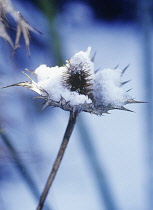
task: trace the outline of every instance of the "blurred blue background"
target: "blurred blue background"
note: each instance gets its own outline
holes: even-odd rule
[[[24,40],[20,42],[21,47],[17,51],[14,57],[10,59],[12,48],[1,38],[0,43],[0,87],[27,80],[21,72],[26,68],[34,71],[41,63],[50,66],[61,65],[74,54],[81,50],[86,50],[88,46],[92,46],[92,55],[96,50],[95,68],[114,68],[117,64],[122,70],[127,64],[131,64],[124,76],[125,80],[132,79],[126,86],[127,90],[131,88],[130,94],[136,99],[149,102],[145,104],[139,104],[127,106],[135,112],[111,111],[110,115],[99,117],[85,113],[81,113],[56,178],[48,196],[45,209],[60,210],[153,210],[153,158],[152,87],[152,17],[153,5],[152,1],[112,0],[90,0],[78,1],[62,0],[56,1],[50,0],[28,0],[24,1],[12,0],[15,9],[20,11],[29,24],[43,33],[43,35],[31,33],[31,41],[30,45],[31,57],[27,56]],[[69,113],[57,108],[48,108],[42,111],[43,100],[37,99],[31,100],[37,94],[23,88],[14,87],[0,90],[0,127],[1,131],[0,140],[0,210],[32,210],[36,208],[40,194],[43,189],[60,145],[68,120]]]

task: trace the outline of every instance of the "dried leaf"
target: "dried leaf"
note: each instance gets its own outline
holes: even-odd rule
[[[0,37],[1,37],[7,41],[12,47],[13,49],[14,47],[13,42],[12,41],[6,30],[5,25],[0,19]]]
[[[19,43],[21,35],[22,33],[23,35],[26,47],[28,54],[29,56],[30,54],[29,46],[30,44],[30,31],[32,31],[38,33],[42,33],[40,32],[31,26],[30,25],[24,18],[19,11],[16,11],[11,3],[11,1],[9,0],[0,0],[0,37],[1,37],[9,42],[9,43],[13,48],[14,50],[12,56],[13,56],[16,50],[20,47]],[[13,18],[16,22],[17,24],[16,37],[15,42],[15,46],[13,43],[8,33],[7,32],[6,27],[10,26],[11,25],[7,24],[7,19],[6,14],[9,13]]]

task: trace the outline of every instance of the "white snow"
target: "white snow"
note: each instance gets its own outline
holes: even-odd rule
[[[69,62],[71,62],[69,63],[73,66],[78,66],[78,67],[77,71],[81,70],[81,68],[79,69],[81,63],[83,65],[84,69],[90,69],[91,74],[95,73],[94,72],[94,65],[90,58],[91,47],[89,47],[88,46],[87,51],[83,52],[85,51],[80,51],[73,56],[72,57]],[[68,68],[70,66],[68,62],[67,65]]]
[[[89,96],[79,94],[79,93],[70,91],[63,83],[64,79],[63,79],[69,65],[67,62],[66,66],[58,67],[59,66],[52,67],[48,67],[44,64],[39,66],[35,71],[35,74],[37,78],[38,82],[37,84],[47,92],[52,100],[56,101],[60,101],[61,97],[63,97],[67,102],[69,101],[72,106],[86,103],[91,103],[92,101],[87,97]],[[76,70],[80,71],[79,66],[79,64],[83,65],[84,69],[91,69],[91,72],[93,72],[93,64],[90,59],[89,57],[91,48],[89,46],[86,52],[81,51],[75,54],[70,60],[71,65],[75,66]]]
[[[121,73],[122,71],[118,69],[105,69],[98,71],[95,76],[94,90],[94,94],[97,104],[102,104],[106,106],[111,105],[115,108],[119,108],[119,107],[123,106],[129,97],[126,90],[123,89],[121,85],[122,80],[121,79]]]
[[[79,72],[82,70],[89,70],[91,75],[90,78],[91,80],[92,78],[94,99],[95,99],[97,105],[101,105],[106,106],[110,105],[114,107],[114,108],[118,108],[124,105],[129,97],[126,91],[122,88],[121,84],[122,80],[122,70],[118,69],[105,69],[98,71],[95,75],[94,70],[94,65],[89,56],[90,56],[91,47],[87,47],[87,51],[80,51],[73,56],[67,63],[66,66],[58,67],[59,66],[52,67],[48,67],[45,65],[41,65],[35,70],[35,74],[37,78],[38,82],[38,86],[44,89],[49,95],[51,99],[56,101],[60,101],[61,96],[67,101],[69,101],[71,105],[77,105],[85,103],[91,103],[92,101],[86,95],[82,95],[74,91],[70,91],[64,84],[63,79],[66,74],[68,67],[71,70]]]
[[[57,67],[59,66],[51,67],[51,68],[44,65],[40,65],[35,71],[35,73],[37,77],[38,82],[37,84],[41,87],[50,95],[51,99],[56,100],[54,101],[59,101],[61,97],[63,88],[62,85],[61,80],[62,82],[62,76],[65,70],[67,69],[64,67]]]

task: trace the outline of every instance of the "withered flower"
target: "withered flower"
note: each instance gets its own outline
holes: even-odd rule
[[[129,81],[122,82],[122,76],[126,69],[122,70],[116,68],[112,69],[109,68],[97,71],[94,71],[94,65],[93,60],[95,59],[90,59],[90,53],[91,49],[89,46],[86,52],[81,51],[75,54],[70,60],[66,61],[65,65],[60,67],[56,66],[50,68],[45,65],[41,65],[34,71],[26,70],[36,77],[36,82],[29,77],[26,73],[24,73],[29,79],[29,81],[23,82],[8,86],[6,87],[15,86],[22,86],[34,91],[39,95],[37,98],[43,98],[46,102],[44,108],[48,106],[59,107],[66,111],[70,111],[70,115],[68,124],[61,144],[60,148],[45,186],[40,198],[37,208],[37,210],[42,210],[45,201],[49,191],[57,172],[61,162],[64,154],[71,135],[75,125],[78,114],[83,111],[98,115],[103,115],[101,114],[106,113],[110,110],[116,109],[130,111],[124,107],[126,104],[135,103],[140,103],[132,98],[127,91],[123,89],[123,85]]]
[[[41,65],[34,71],[26,70],[35,76],[38,82],[33,81],[25,72],[24,74],[28,77],[30,81],[22,82],[10,86],[22,86],[32,90],[39,94],[38,98],[43,98],[46,102],[43,108],[50,106],[59,107],[67,111],[75,112],[75,111],[79,112],[83,111],[98,115],[103,115],[101,114],[106,113],[110,110],[116,109],[130,111],[124,107],[127,104],[135,103],[139,103],[130,96],[127,91],[123,89],[123,85],[127,82],[122,82],[122,76],[125,70],[116,69],[112,69],[108,68],[94,72],[94,66],[93,59],[90,59],[90,53],[91,49],[89,46],[86,52],[81,51],[75,54],[70,60],[66,61],[65,65],[60,67],[56,66],[50,68],[45,65]]]

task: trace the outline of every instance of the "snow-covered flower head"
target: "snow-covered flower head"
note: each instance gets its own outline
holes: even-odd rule
[[[79,112],[83,111],[95,114],[100,115],[114,109],[126,110],[130,111],[123,106],[130,103],[138,103],[138,101],[133,100],[126,90],[123,89],[123,85],[127,82],[122,82],[122,76],[126,68],[124,70],[107,68],[96,72],[95,73],[94,68],[93,57],[91,60],[90,55],[91,47],[88,47],[86,52],[81,51],[77,53],[69,60],[68,60],[64,66],[47,67],[46,65],[41,65],[34,71],[26,70],[35,76],[37,81],[33,81],[27,74],[25,74],[31,81],[21,82],[10,86],[22,86],[32,90],[39,94],[39,98],[43,98],[46,102],[44,107],[49,106],[59,107],[67,111],[75,112],[75,111]]]

